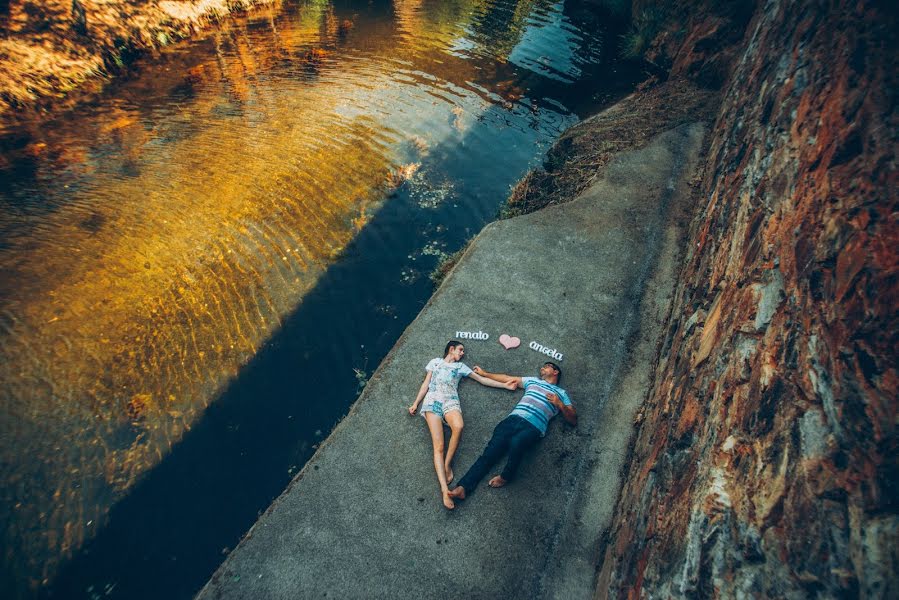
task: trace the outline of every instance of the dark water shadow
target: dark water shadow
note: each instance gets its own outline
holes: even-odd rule
[[[448,203],[424,211],[405,187],[387,201],[276,332],[170,453],[111,509],[106,527],[63,567],[50,587],[39,592],[42,598],[191,598],[206,582],[225,557],[315,451],[314,446],[348,410],[360,391],[354,368],[369,376],[431,295],[432,286],[427,276],[438,260],[419,251],[436,240],[445,253],[453,253],[494,217],[511,184],[524,174],[527,159],[514,156],[515,142],[499,137],[486,144],[475,129],[468,138],[432,149],[423,171],[432,170],[458,185],[454,195],[465,198],[465,206]],[[527,73],[519,75],[533,96],[576,105],[578,115],[596,110],[596,100],[581,92],[591,84],[578,82],[561,93],[558,83]],[[633,72],[609,86],[617,96],[632,88]]]
[[[261,513],[281,493],[293,475],[315,451],[309,440],[321,439],[347,410],[360,392],[353,368],[372,372],[430,295],[430,283],[425,277],[409,285],[396,284],[404,264],[378,252],[385,244],[409,250],[390,253],[405,259],[419,241],[406,232],[428,229],[405,212],[404,201],[385,207],[348,247],[343,258],[332,266],[289,318],[168,456],[111,509],[107,526],[63,570],[43,597],[75,598],[92,596],[130,598],[185,598],[194,595]]]
[[[439,259],[421,250],[431,246],[451,254],[493,219],[511,184],[526,171],[530,145],[512,141],[535,135],[525,124],[493,133],[510,150],[497,158],[494,146],[477,139],[484,130],[474,128],[468,137],[434,147],[420,170],[435,174],[436,180],[457,182],[452,196],[434,208],[421,208],[407,183],[388,199],[282,325],[170,453],[111,509],[106,527],[62,568],[54,583],[39,596],[49,598],[188,598],[197,592],[258,517],[281,492],[314,452],[314,444],[326,436],[355,400],[360,390],[356,369],[370,376],[434,290],[428,275]],[[512,146],[523,148],[517,156]]]

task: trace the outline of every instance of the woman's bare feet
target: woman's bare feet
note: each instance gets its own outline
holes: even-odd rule
[[[498,475],[489,480],[488,484],[490,487],[497,488],[503,487],[508,482],[500,475]]]
[[[460,486],[456,486],[456,487],[448,492],[449,497],[459,500],[464,500],[466,496],[464,488]]]
[[[448,484],[452,482],[454,478],[454,473],[451,467],[452,466],[446,465],[445,470],[446,477],[446,481]]]
[[[442,497],[443,505],[449,510],[455,509],[455,505],[451,497],[451,492],[447,491],[442,492]]]

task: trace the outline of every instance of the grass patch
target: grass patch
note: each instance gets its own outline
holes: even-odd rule
[[[433,283],[435,288],[439,287],[445,278],[458,262],[472,241],[470,240],[459,250],[452,254],[444,256],[430,274],[430,278]]]
[[[621,47],[620,52],[622,57],[630,59],[641,59],[653,41],[660,32],[665,19],[664,12],[658,7],[648,7],[634,16],[629,31],[621,36]]]
[[[710,122],[714,118],[718,104],[716,93],[700,87],[683,78],[677,78],[635,93],[609,109],[574,126],[564,132],[545,157],[543,167],[529,171],[515,186],[500,213],[502,219],[531,213],[546,207],[564,203],[575,199],[601,176],[604,166],[618,153],[643,147],[655,136],[681,124],[698,121]]]

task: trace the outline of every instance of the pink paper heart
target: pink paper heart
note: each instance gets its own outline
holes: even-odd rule
[[[499,338],[499,343],[507,350],[512,349],[518,347],[521,343],[520,338],[516,337],[512,337],[506,334],[502,334]]]

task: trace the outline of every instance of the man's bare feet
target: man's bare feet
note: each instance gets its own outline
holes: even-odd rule
[[[449,465],[446,465],[445,470],[446,478],[446,482],[449,483],[453,481],[454,477],[454,473],[452,469]]]
[[[456,486],[456,487],[449,491],[448,494],[451,498],[454,498],[460,500],[464,500],[466,496],[464,488],[460,486]]]
[[[503,487],[508,482],[500,475],[498,475],[489,480],[488,484],[490,487],[497,488]]]
[[[449,510],[455,509],[455,505],[451,497],[451,492],[447,491],[442,493],[442,497],[443,505]]]

